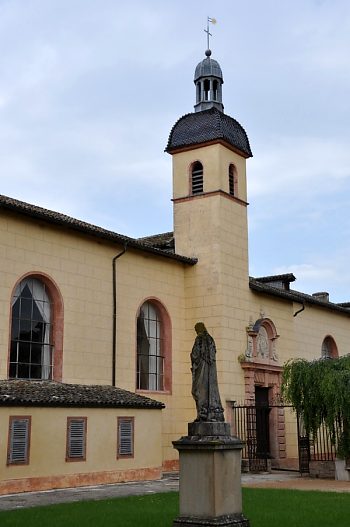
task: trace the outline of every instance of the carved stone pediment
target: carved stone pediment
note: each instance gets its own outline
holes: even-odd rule
[[[247,339],[247,347],[245,353],[245,361],[250,362],[267,362],[278,363],[278,357],[276,347],[276,342],[279,336],[273,323],[270,319],[264,318],[260,318],[255,323],[251,323],[246,327]]]

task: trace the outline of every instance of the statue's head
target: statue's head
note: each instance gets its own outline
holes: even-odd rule
[[[195,325],[195,330],[199,336],[203,334],[207,333],[207,332],[206,328],[203,322],[197,322]]]

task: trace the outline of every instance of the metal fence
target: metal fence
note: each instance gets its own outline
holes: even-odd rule
[[[270,439],[269,417],[270,413],[273,408],[292,408],[283,404],[269,405],[257,405],[253,403],[235,404],[232,406],[233,412],[233,431],[245,444],[242,453],[242,459],[248,462],[249,471],[254,472],[266,471],[268,468],[268,461],[271,457],[270,448]],[[334,461],[336,456],[336,446],[331,440],[331,436],[330,432],[325,425],[322,425],[316,434],[308,436],[305,431],[305,427],[298,415],[297,420],[299,467],[300,473],[309,473],[309,467],[310,461]],[[338,437],[340,429],[339,426],[336,431],[336,437]]]
[[[301,473],[309,473],[309,465],[311,461],[334,461],[336,457],[337,441],[340,431],[340,426],[335,424],[335,434],[336,440],[334,444],[331,439],[331,433],[324,423],[321,425],[316,434],[307,435],[302,420],[298,415],[298,436],[299,458],[299,469]]]

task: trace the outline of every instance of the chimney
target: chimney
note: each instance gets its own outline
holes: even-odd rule
[[[318,300],[325,302],[329,302],[329,293],[327,292],[315,292],[317,293],[313,293],[312,296],[313,297]]]

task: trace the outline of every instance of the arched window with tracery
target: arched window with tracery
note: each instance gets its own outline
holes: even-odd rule
[[[49,281],[39,275],[31,275],[22,279],[15,288],[11,301],[11,336],[9,356],[9,379],[47,380],[52,379],[60,380],[62,375],[62,321],[63,309],[59,293],[52,294],[53,284],[50,291]],[[55,357],[55,344],[57,344],[57,357]]]
[[[322,343],[321,352],[321,357],[325,359],[333,359],[338,357],[338,351],[337,346],[334,339],[330,336],[326,336],[323,341]]]
[[[137,319],[137,378],[136,387],[141,390],[160,391],[170,391],[171,387],[171,332],[169,315],[163,305],[159,302],[152,299],[143,303],[139,311]]]
[[[203,192],[203,164],[198,161],[197,161],[192,164],[191,171],[191,191],[192,195],[194,195],[199,194]]]

